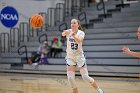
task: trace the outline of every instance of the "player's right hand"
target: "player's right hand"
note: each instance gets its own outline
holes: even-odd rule
[[[69,33],[67,30],[65,30],[62,32],[62,36],[66,36],[70,34]]]

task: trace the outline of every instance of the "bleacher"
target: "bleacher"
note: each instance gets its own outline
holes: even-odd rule
[[[7,46],[11,50],[6,50],[7,48],[3,48],[3,43],[2,42],[4,39],[1,33],[1,45],[0,64],[0,68],[2,72],[18,72],[29,73],[62,74],[66,74],[66,68],[65,55],[66,43],[63,48],[62,56],[57,58],[48,58],[50,65],[45,65],[33,66],[26,63],[26,57],[31,57],[32,53],[37,51],[37,49],[40,44],[41,40],[47,39],[50,45],[53,36],[57,36],[61,38],[61,34],[63,29],[59,29],[59,26],[64,23],[68,25],[64,25],[64,29],[70,27],[70,20],[73,18],[78,18],[81,22],[84,27],[85,25],[85,30],[86,36],[83,45],[83,49],[85,54],[89,72],[90,75],[111,76],[125,76],[138,77],[140,70],[140,63],[139,59],[122,53],[122,46],[128,46],[132,50],[136,51],[140,51],[139,44],[140,46],[140,40],[137,40],[136,35],[137,29],[140,23],[140,2],[127,4],[121,3],[121,0],[108,0],[108,2],[101,2],[97,4],[93,3],[88,4],[87,0],[82,0],[81,3],[85,5],[81,7],[76,5],[75,6],[76,8],[66,16],[64,16],[64,20],[57,20],[57,25],[54,21],[45,23],[45,24],[38,32],[34,29],[29,26],[28,22],[24,22],[19,26],[19,30],[24,30],[20,32],[25,33],[25,37],[21,35],[21,37],[16,39],[17,44],[16,42],[15,47]],[[105,6],[105,15],[103,10],[96,8],[101,8],[103,3]],[[30,30],[26,32],[26,29],[28,29],[28,25]],[[47,15],[56,16],[53,14],[49,14]],[[68,7],[67,1],[63,4],[66,4]],[[81,14],[85,12],[86,16]],[[46,13],[40,13],[45,17],[44,14]],[[4,42],[12,42],[8,40]],[[13,42],[9,44],[14,44]],[[80,0],[76,0],[79,1],[80,3]],[[79,72],[76,73],[79,74]],[[27,56],[26,54],[27,51]],[[47,27],[46,26],[47,23]],[[19,38],[19,42],[18,41]]]

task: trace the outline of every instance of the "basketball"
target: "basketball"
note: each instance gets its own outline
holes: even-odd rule
[[[34,14],[36,15],[31,16],[30,21],[31,26],[34,28],[41,28],[39,27],[43,26],[44,22],[44,18],[40,15],[38,14]]]

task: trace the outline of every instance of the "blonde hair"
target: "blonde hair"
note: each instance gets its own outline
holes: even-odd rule
[[[81,25],[79,20],[76,19],[78,23],[79,27],[78,28],[79,30],[84,31],[84,29]]]

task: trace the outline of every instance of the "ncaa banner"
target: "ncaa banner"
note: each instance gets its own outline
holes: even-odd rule
[[[14,27],[17,23],[19,19],[18,13],[16,9],[10,6],[7,6],[3,8],[0,13],[0,18],[1,22],[5,27],[10,28]]]

